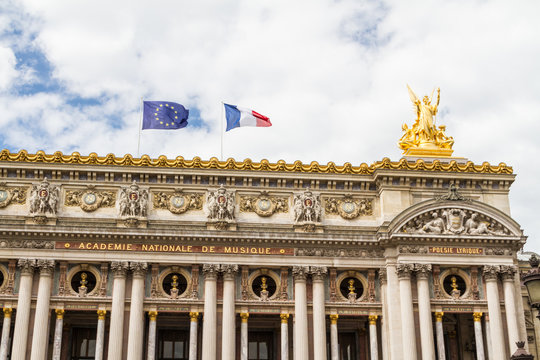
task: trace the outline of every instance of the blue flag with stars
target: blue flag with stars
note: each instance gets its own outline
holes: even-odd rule
[[[156,129],[171,130],[183,128],[188,125],[188,121],[189,111],[182,105],[177,103],[161,101],[144,101],[143,120],[142,129]]]

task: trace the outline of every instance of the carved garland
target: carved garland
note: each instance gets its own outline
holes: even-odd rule
[[[176,214],[181,214],[189,210],[202,210],[203,201],[202,194],[191,194],[183,193],[181,189],[176,189],[174,193],[158,192],[154,194],[153,199],[153,205],[155,209],[168,209],[171,213]]]
[[[27,187],[8,187],[5,182],[0,182],[0,208],[3,208],[7,206],[12,203],[19,204],[24,204],[26,201]]]
[[[337,198],[333,197],[325,199],[325,210],[326,214],[331,215],[339,215],[343,218],[348,220],[356,218],[359,216],[368,216],[373,214],[372,199],[354,199],[351,195],[347,195],[342,198]]]
[[[288,198],[286,197],[269,196],[267,193],[262,193],[258,196],[240,196],[240,212],[254,212],[258,215],[262,217],[267,217],[272,215],[275,213],[286,213],[289,211],[288,202]]]
[[[87,190],[82,190],[66,191],[65,204],[67,206],[78,206],[84,211],[88,212],[92,212],[96,210],[101,207],[115,207],[116,195],[113,191],[98,191],[91,189]]]

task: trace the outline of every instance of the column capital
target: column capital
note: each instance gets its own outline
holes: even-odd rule
[[[111,269],[113,273],[114,277],[125,277],[129,268],[129,263],[126,261],[113,261],[111,264]]]
[[[307,266],[293,266],[292,271],[293,276],[294,280],[299,281],[305,281],[308,273],[309,273],[309,267]]]
[[[240,313],[241,321],[242,323],[246,323],[248,322],[249,314],[250,313],[242,312],[244,313]]]
[[[496,265],[487,265],[483,266],[483,275],[486,281],[496,281],[500,270],[500,267]]]
[[[196,322],[198,321],[199,313],[200,312],[191,312],[189,313],[190,319],[191,322]]]
[[[377,315],[369,315],[368,320],[369,318],[369,324],[372,325],[376,325],[378,317]]]
[[[220,266],[217,264],[203,264],[202,270],[204,278],[207,279],[217,279],[217,276],[220,269]]]
[[[98,318],[98,320],[105,320],[107,312],[106,310],[100,309],[102,310],[97,310]]]
[[[223,264],[221,265],[220,266],[220,270],[223,274],[224,279],[227,280],[234,280],[235,276],[238,271],[238,265],[236,264]]]
[[[378,269],[379,279],[382,285],[388,284],[387,283],[387,269],[384,267],[382,267]]]
[[[414,271],[416,272],[417,280],[418,278],[423,279],[428,279],[430,274],[432,270],[432,265],[430,264],[415,264],[414,267]]]
[[[337,323],[339,316],[338,314],[331,314],[329,315],[331,324],[333,325],[337,324]]]
[[[437,322],[442,322],[443,320],[444,312],[435,312],[436,323]]]
[[[12,315],[12,311],[14,310],[10,307],[4,307],[3,309],[4,317],[6,318],[10,318]]]
[[[282,323],[286,323],[284,324],[288,323],[289,314],[287,313],[282,313],[280,314],[281,322]]]
[[[32,275],[33,275],[36,265],[36,259],[22,258],[18,260],[17,266],[21,269],[21,274]]]
[[[148,311],[149,320],[152,321],[156,321],[158,315],[158,311],[154,310],[150,310],[152,311]]]
[[[310,268],[310,272],[314,281],[323,281],[327,273],[327,267],[323,266],[311,266]]]
[[[129,269],[133,272],[133,276],[137,276],[140,277],[144,276],[148,268],[148,264],[145,262],[130,262],[129,265]]]
[[[414,269],[414,264],[401,263],[396,265],[396,272],[399,279],[410,279],[412,273]]]
[[[517,272],[517,267],[513,265],[503,265],[500,267],[500,271],[503,281],[514,281],[516,272]]]
[[[55,264],[54,260],[50,259],[38,259],[36,262],[36,267],[39,268],[40,274],[41,275],[47,276],[51,276],[54,272]]]
[[[64,317],[64,315],[65,311],[66,310],[58,308],[60,309],[55,309],[56,317],[58,319],[63,319]]]
[[[483,314],[482,312],[474,312],[473,314],[473,318],[474,322],[480,322]]]

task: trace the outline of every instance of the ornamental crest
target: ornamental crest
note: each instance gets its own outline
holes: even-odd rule
[[[89,190],[84,190],[66,191],[65,206],[78,206],[84,211],[88,212],[92,212],[96,210],[101,207],[112,207],[115,205],[116,195],[113,191],[97,191],[92,188],[87,189]]]
[[[206,197],[206,201],[208,212],[208,219],[213,220],[234,220],[235,216],[235,191],[228,190],[221,185],[221,187],[214,191],[209,191]]]
[[[30,214],[35,215],[45,215],[49,213],[56,216],[59,201],[60,197],[60,190],[59,186],[51,185],[47,180],[47,178],[43,178],[45,179],[39,184],[33,184],[29,200],[30,206]]]
[[[25,204],[26,200],[26,188],[22,187],[7,187],[4,183],[0,183],[0,208],[3,208],[7,206],[11,203]]]
[[[320,222],[322,213],[321,202],[319,194],[313,194],[308,188],[304,193],[300,194],[294,196],[294,212],[295,222]]]
[[[342,198],[331,198],[325,199],[325,210],[326,214],[333,215],[337,214],[346,219],[353,219],[361,215],[373,215],[372,200],[368,199],[354,199],[351,195],[347,195]]]
[[[272,215],[275,213],[284,213],[288,212],[288,199],[285,197],[277,197],[269,196],[264,192],[257,197],[253,196],[240,196],[240,212],[254,212],[258,215],[262,217],[267,217]]]
[[[147,217],[148,199],[149,194],[147,189],[141,189],[135,181],[128,187],[122,187],[120,191],[119,198],[119,215],[122,217]]]
[[[154,194],[153,201],[154,208],[159,209],[168,209],[172,213],[176,214],[180,214],[185,212],[189,210],[202,210],[202,194],[184,194],[181,189],[176,189],[174,193],[159,192]]]

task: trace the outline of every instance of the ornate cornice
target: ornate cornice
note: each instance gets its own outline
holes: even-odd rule
[[[29,154],[26,150],[22,150],[17,153],[13,153],[5,149],[0,152],[0,161],[24,163],[39,163],[120,166],[134,166],[154,168],[214,169],[303,173],[348,174],[372,174],[380,169],[471,173],[498,174],[513,174],[513,169],[504,163],[494,166],[486,162],[481,165],[476,165],[470,161],[461,164],[453,160],[447,163],[436,160],[429,162],[419,159],[415,162],[410,162],[403,158],[399,161],[394,162],[387,158],[369,165],[363,163],[357,166],[347,163],[340,165],[330,162],[324,166],[314,162],[306,165],[299,161],[289,164],[282,160],[272,163],[265,159],[260,162],[253,162],[250,158],[240,162],[230,158],[225,161],[220,161],[214,157],[209,160],[201,160],[198,156],[189,161],[180,156],[174,159],[169,159],[162,155],[155,159],[151,159],[148,155],[144,155],[140,158],[134,158],[130,153],[120,158],[111,153],[106,156],[98,156],[95,152],[87,156],[81,156],[77,151],[68,156],[60,152],[49,154],[39,150],[36,154]]]

